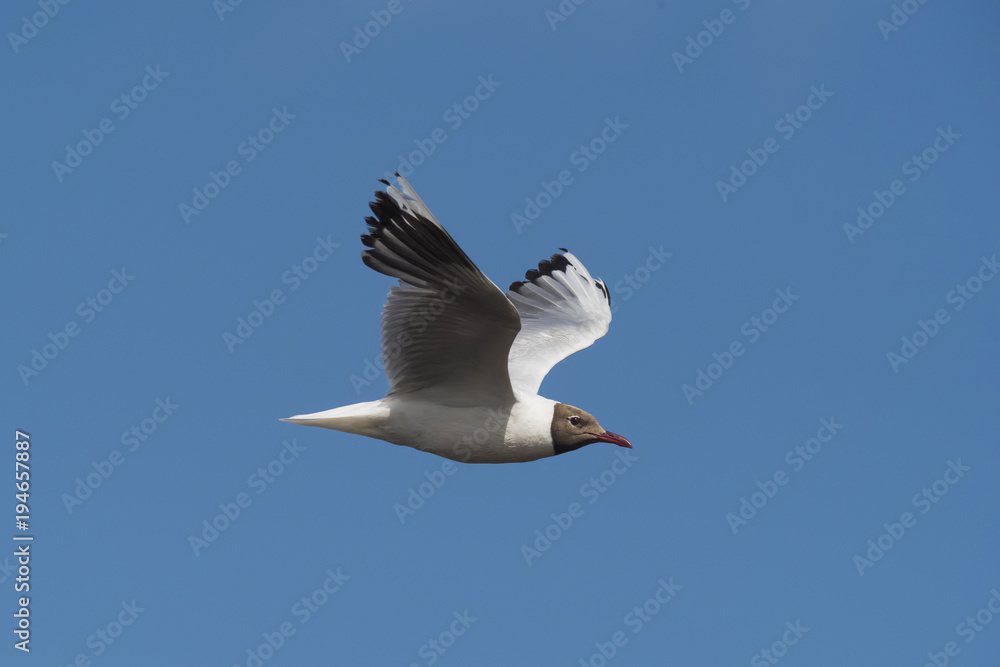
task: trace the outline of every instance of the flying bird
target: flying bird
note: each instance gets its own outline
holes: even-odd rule
[[[581,262],[565,249],[531,270],[504,293],[483,274],[447,232],[404,178],[396,174],[398,187],[382,179],[385,187],[369,205],[374,215],[366,218],[369,233],[362,235],[364,264],[400,282],[391,288],[382,314],[382,354],[390,391],[382,399],[284,419],[292,423],[322,427],[383,440],[468,463],[527,462],[572,451],[602,441],[631,449],[628,439],[604,429],[589,412],[537,395],[543,378],[555,364],[606,334],[612,316],[608,289],[603,281],[592,278]]]

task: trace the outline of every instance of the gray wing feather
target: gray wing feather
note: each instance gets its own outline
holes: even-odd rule
[[[374,270],[399,279],[401,284],[391,289],[382,316],[382,352],[391,395],[420,394],[421,399],[449,405],[487,405],[513,402],[513,394],[507,368],[509,351],[520,327],[518,312],[505,295],[475,265],[448,234],[402,177],[398,177],[400,188],[390,186],[376,194],[370,205],[375,217],[366,218],[370,232],[361,238],[368,249],[363,252],[363,262]]]

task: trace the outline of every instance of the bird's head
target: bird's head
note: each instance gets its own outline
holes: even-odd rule
[[[632,449],[631,443],[624,437],[608,431],[601,427],[596,418],[587,412],[573,406],[561,403],[557,403],[554,407],[551,428],[551,435],[556,454],[566,453],[597,442],[606,442]]]

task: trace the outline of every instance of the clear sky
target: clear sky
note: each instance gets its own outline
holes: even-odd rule
[[[6,470],[15,466],[15,428],[30,434],[30,528],[16,530],[14,480],[6,473],[0,573],[4,665],[772,665],[994,665],[1000,652],[998,329],[998,23],[1000,9],[991,2],[657,2],[242,2],[100,3],[15,0],[2,8],[4,108],[0,274],[6,289],[2,353]],[[607,337],[553,369],[541,394],[582,407],[635,443],[631,455],[606,443],[531,464],[470,466],[361,437],[282,423],[279,418],[382,397],[387,383],[377,367],[380,311],[391,280],[363,266],[359,239],[377,178],[402,169],[433,212],[485,273],[503,288],[563,246],[609,284],[616,312]],[[31,534],[30,656],[14,648],[15,536]]]

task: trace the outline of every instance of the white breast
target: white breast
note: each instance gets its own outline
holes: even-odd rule
[[[504,439],[504,445],[540,453],[528,461],[554,454],[551,434],[551,427],[555,401],[535,395],[525,400],[519,400],[514,406]]]
[[[554,454],[551,437],[551,422],[555,401],[536,396],[526,401],[518,401],[512,406],[500,406],[493,408],[444,406],[432,403],[403,400],[383,400],[389,404],[390,416],[382,427],[379,437],[392,443],[411,447],[457,461],[469,463],[498,463],[531,461]]]

